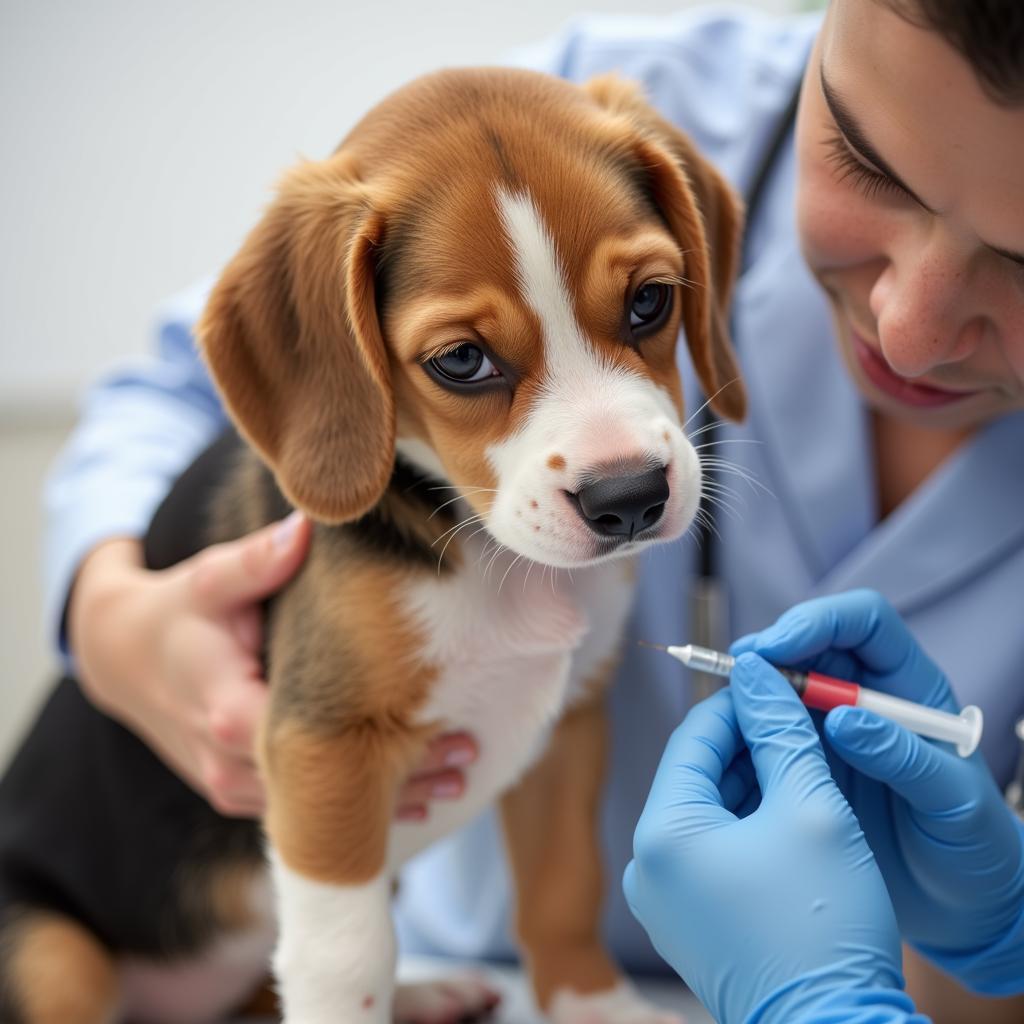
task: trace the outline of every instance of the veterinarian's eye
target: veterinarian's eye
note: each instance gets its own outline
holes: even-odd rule
[[[670,310],[673,290],[670,285],[660,282],[649,282],[640,286],[633,295],[629,312],[629,323],[631,331],[642,334],[650,332],[661,326]]]
[[[434,369],[445,378],[458,383],[473,383],[492,378],[499,378],[501,374],[483,352],[475,344],[463,343],[456,348],[432,358],[430,362]]]

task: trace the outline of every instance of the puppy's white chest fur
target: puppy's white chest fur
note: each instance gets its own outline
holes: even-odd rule
[[[462,568],[451,576],[423,579],[410,586],[404,596],[405,607],[428,640],[423,658],[440,672],[419,719],[447,730],[465,729],[476,737],[481,755],[467,772],[467,791],[457,802],[434,801],[427,822],[396,824],[392,830],[390,861],[392,869],[436,838],[462,825],[513,783],[543,750],[551,728],[564,709],[580,697],[597,672],[616,652],[632,594],[630,563],[615,561],[566,573],[502,555],[488,567],[481,548],[468,547]]]

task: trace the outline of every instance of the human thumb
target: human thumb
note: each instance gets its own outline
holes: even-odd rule
[[[211,613],[223,611],[260,601],[275,592],[295,574],[306,556],[313,526],[302,512],[295,511],[284,519],[264,527],[236,540],[212,546],[181,565],[193,597],[203,610]]]
[[[782,785],[805,794],[831,777],[819,738],[807,712],[790,684],[775,668],[754,653],[744,653],[738,657],[731,674],[731,687],[738,723],[749,748],[761,790],[765,798]]]

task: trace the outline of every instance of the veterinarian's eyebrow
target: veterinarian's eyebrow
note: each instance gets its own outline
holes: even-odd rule
[[[857,120],[826,80],[823,64],[820,68],[820,81],[823,97],[837,126],[849,145],[865,160],[887,176],[921,207],[933,214],[937,212],[926,204],[904,182],[881,156],[869,141]]]
[[[929,206],[911,189],[905,183],[884,159],[866,137],[865,132],[847,106],[826,80],[823,64],[820,68],[820,82],[823,96],[836,125],[852,149],[889,178],[926,211],[933,214],[938,212]],[[989,249],[999,255],[1014,262],[1024,265],[1024,253],[1009,250],[987,243],[983,243]]]

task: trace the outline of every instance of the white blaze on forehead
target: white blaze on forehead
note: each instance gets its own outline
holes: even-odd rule
[[[575,316],[554,242],[533,202],[527,194],[510,192],[501,186],[496,189],[499,212],[513,252],[517,276],[524,299],[540,320],[545,347],[546,365],[549,379],[558,379],[573,369],[579,369],[580,357],[584,356],[591,365],[598,362],[596,355],[587,345]]]
[[[512,433],[485,449],[499,485],[486,522],[490,533],[502,544],[519,554],[544,564],[573,567],[600,557],[591,533],[565,496],[589,476],[619,459],[674,466],[669,477],[686,483],[676,489],[665,518],[674,537],[689,523],[695,509],[696,456],[679,429],[678,412],[669,393],[638,366],[632,367],[591,343],[578,322],[569,285],[552,236],[529,194],[497,187],[495,193],[500,220],[507,235],[521,298],[540,320],[544,372],[538,394]],[[549,457],[558,454],[562,468],[555,470]],[[685,507],[688,494],[694,508]]]
[[[676,419],[670,398],[646,376],[614,363],[590,343],[577,320],[563,269],[552,236],[531,197],[525,192],[514,193],[499,185],[495,190],[499,213],[512,251],[515,271],[522,297],[540,321],[544,354],[544,389],[540,400],[514,436],[488,450],[488,456],[500,477],[542,445],[578,432],[609,438],[609,433],[632,433],[633,426],[660,408]],[[568,451],[570,462],[583,453]],[[619,452],[608,450],[611,457]]]

